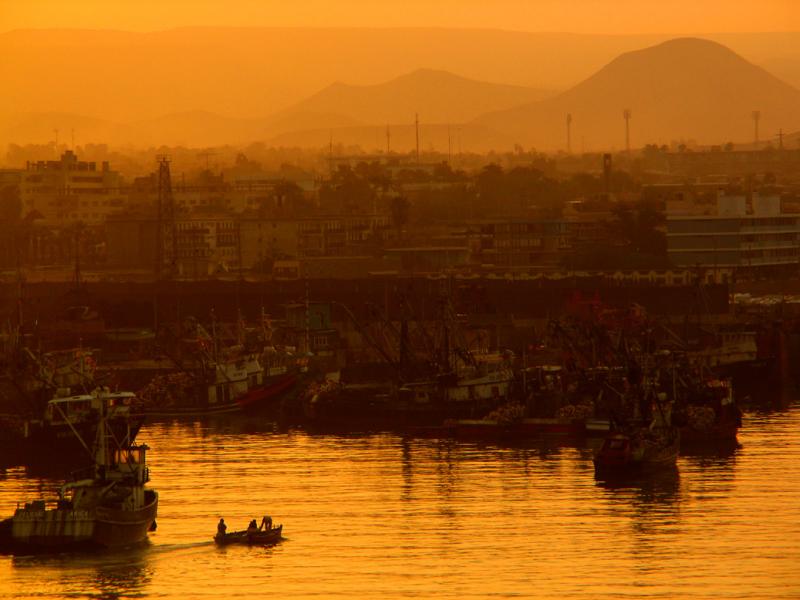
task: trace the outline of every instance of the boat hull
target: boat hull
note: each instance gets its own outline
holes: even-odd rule
[[[19,509],[13,517],[0,522],[0,552],[13,554],[24,553],[51,553],[73,551],[108,550],[127,548],[144,543],[157,515],[158,495],[154,490],[145,490],[146,505],[139,510],[129,511],[99,507],[91,511],[85,510],[60,509],[42,510]]]
[[[290,373],[279,377],[257,388],[248,391],[241,396],[228,402],[199,405],[175,406],[158,408],[154,407],[147,409],[142,413],[148,417],[198,417],[257,411],[273,406],[277,406],[280,402],[298,383],[298,378],[296,374]]]
[[[524,438],[542,435],[588,436],[597,435],[606,435],[610,426],[608,421],[594,419],[590,420],[578,419],[548,418],[526,418],[510,424],[487,419],[477,420],[464,419],[446,422],[441,429],[442,434],[455,437],[472,438]]]
[[[262,546],[274,544],[278,542],[282,539],[282,524],[267,531],[259,531],[255,533],[249,533],[246,531],[231,532],[222,536],[217,535],[213,538],[215,543],[220,546],[237,545]]]
[[[630,437],[624,435],[617,434],[608,436],[594,458],[595,475],[601,478],[607,478],[633,475],[656,471],[668,468],[674,468],[679,454],[680,438],[677,434],[666,444],[650,448],[636,447],[632,446]]]

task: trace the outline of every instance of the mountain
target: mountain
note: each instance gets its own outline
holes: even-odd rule
[[[664,41],[668,36],[640,35],[623,36],[517,32],[493,30],[421,28],[337,28],[189,27],[151,32],[64,29],[20,30],[0,33],[1,116],[21,111],[83,114],[115,122],[131,122],[197,110],[238,118],[256,118],[286,109],[335,81],[368,86],[425,67],[457,73],[467,78],[549,90],[563,90],[589,76],[619,54]],[[777,57],[800,59],[800,34],[796,33],[711,35],[756,63]]]
[[[468,121],[486,112],[507,108],[546,97],[546,92],[525,87],[490,83],[465,78],[442,70],[420,69],[383,83],[372,85],[354,85],[337,82],[288,109],[284,114],[311,113],[332,113],[345,116],[369,124],[397,124],[414,122],[415,113],[419,113],[424,120],[435,123],[454,123]]]
[[[98,140],[109,139],[115,135],[118,125],[105,120],[79,114],[52,112],[27,112],[10,115],[0,115],[0,143],[6,141],[10,142],[47,144],[59,137],[60,141],[69,143],[71,138],[77,131],[84,138],[77,137],[80,144],[88,139],[93,141]]]
[[[441,71],[421,69],[381,84],[362,86],[335,83],[290,108],[264,118],[242,118],[228,117],[202,110],[183,111],[127,123],[114,122],[66,113],[28,113],[0,122],[0,141],[34,140],[41,143],[54,139],[56,129],[65,136],[77,130],[79,141],[101,141],[142,146],[173,145],[201,146],[245,143],[265,139],[281,145],[327,145],[333,131],[349,144],[364,144],[368,147],[385,147],[385,124],[398,125],[395,144],[398,149],[414,143],[413,136],[404,141],[401,126],[413,124],[415,112],[419,112],[423,123],[441,123],[436,139],[439,148],[447,144],[447,124],[469,120],[486,111],[513,106],[543,96],[543,92],[524,87],[480,82]]]
[[[702,143],[723,143],[727,141],[750,141],[753,136],[752,110],[761,111],[760,129],[762,140],[773,136],[782,127],[785,131],[800,128],[800,92],[759,67],[752,64],[722,45],[711,41],[693,38],[679,38],[637,51],[625,53],[576,86],[551,98],[479,117],[475,123],[502,134],[513,136],[517,142],[543,149],[564,149],[566,142],[566,114],[572,114],[572,149],[622,148],[625,144],[623,109],[631,109],[631,146],[639,146],[648,143],[668,143],[673,140],[692,139]]]
[[[800,57],[775,57],[764,60],[761,64],[767,70],[794,87],[800,89]]]

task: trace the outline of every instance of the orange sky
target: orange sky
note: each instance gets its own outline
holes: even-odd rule
[[[342,26],[416,26],[497,28],[530,31],[565,31],[583,33],[691,33],[757,31],[795,31],[800,29],[800,0],[291,0],[74,0],[0,0],[0,31],[22,28],[79,27],[148,31],[187,25]]]

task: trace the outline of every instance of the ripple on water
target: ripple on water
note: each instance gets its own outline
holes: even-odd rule
[[[147,547],[119,555],[39,558],[0,558],[0,596],[54,598],[70,597],[251,597],[276,592],[293,597],[423,598],[436,597],[671,598],[784,598],[800,594],[800,409],[780,413],[747,415],[739,449],[681,456],[676,471],[620,485],[594,480],[590,448],[561,446],[550,439],[517,446],[405,438],[395,435],[331,436],[272,432],[266,427],[238,422],[150,424],[140,435],[151,447],[153,485],[160,490],[159,526]],[[248,520],[268,513],[285,525],[287,540],[272,548],[216,548],[211,541],[217,519],[224,515],[230,529],[244,528]],[[0,515],[12,512],[17,499],[55,492],[61,481],[30,477],[23,468],[0,473]]]

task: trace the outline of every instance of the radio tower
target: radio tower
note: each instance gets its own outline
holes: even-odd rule
[[[171,279],[176,275],[177,257],[177,240],[175,220],[175,208],[172,194],[169,156],[161,155],[156,158],[159,164],[158,175],[157,221],[157,253],[156,276],[157,281],[164,279]]]
[[[626,152],[630,158],[630,138],[629,134],[630,132],[629,128],[629,124],[631,116],[631,109],[624,109],[623,114],[625,121],[625,130]]]
[[[760,112],[761,111],[757,110],[752,111],[752,116],[754,123],[754,148],[758,150],[759,142],[759,130]]]
[[[567,144],[567,153],[571,155],[571,130],[572,116],[570,112],[566,116],[566,126],[567,140],[566,138]]]

